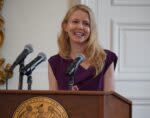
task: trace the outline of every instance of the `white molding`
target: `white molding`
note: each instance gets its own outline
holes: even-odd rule
[[[143,105],[150,106],[150,98],[131,98],[133,97],[129,98],[132,102],[133,105],[141,105],[139,106]]]
[[[101,0],[79,0],[80,2],[78,3],[83,4],[89,6],[93,11],[95,15],[96,22],[98,23],[98,19],[99,13],[98,14],[99,2]]]
[[[82,4],[89,5],[89,4],[91,0],[80,0],[81,5]]]
[[[134,7],[138,6],[136,7],[140,6],[143,6],[148,7],[146,6],[150,7],[150,1],[148,0],[111,0],[111,5],[114,6],[136,6]]]
[[[120,81],[134,81],[132,82],[139,81],[145,81],[150,82],[150,73],[121,73],[118,71],[119,72],[115,72],[115,77],[116,79],[115,80],[119,82]]]
[[[123,36],[125,31],[129,31],[131,30],[135,31],[138,30],[145,31],[149,31],[150,33],[150,22],[146,23],[148,22],[138,22],[134,23],[130,22],[120,22],[122,21],[116,22],[112,20],[111,25],[112,23],[112,32],[113,30],[112,35],[113,35],[112,40],[112,47],[113,49],[117,54],[120,60],[118,62],[117,69],[118,73],[138,73],[136,72],[141,73],[149,74],[150,72],[150,66],[146,67],[142,66],[138,67],[138,68],[133,66],[127,67],[129,66],[124,66],[124,59],[122,53],[122,49],[120,47],[122,43],[121,40],[122,42],[121,38],[124,38],[120,36]]]
[[[130,78],[132,77],[128,78],[121,78],[115,77],[118,79],[115,79],[116,82],[119,81],[117,82],[121,81],[119,82],[123,81],[128,82],[132,82],[130,81],[134,82],[137,81],[135,82],[145,81],[150,82],[150,79],[144,78],[143,79],[139,78]]]

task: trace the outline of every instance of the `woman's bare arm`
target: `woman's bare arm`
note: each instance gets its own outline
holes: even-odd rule
[[[115,91],[115,85],[114,72],[114,63],[112,63],[109,67],[104,76],[104,91]]]
[[[49,89],[52,90],[58,90],[58,85],[55,77],[51,67],[49,63],[48,65],[48,73],[49,85]]]

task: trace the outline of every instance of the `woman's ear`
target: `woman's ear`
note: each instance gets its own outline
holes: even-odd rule
[[[62,30],[63,28],[66,33],[67,31],[67,23],[63,23],[62,26]]]

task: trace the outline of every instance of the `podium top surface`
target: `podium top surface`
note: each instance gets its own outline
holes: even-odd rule
[[[96,95],[101,96],[108,96],[112,95],[119,98],[120,99],[121,99],[126,102],[130,104],[132,104],[132,102],[126,98],[116,92],[112,91],[107,92],[103,91],[69,91],[59,90],[55,91],[45,90],[0,90],[0,94],[33,94],[37,95],[35,94],[42,95],[46,94],[61,95],[83,95],[94,96],[98,96]]]

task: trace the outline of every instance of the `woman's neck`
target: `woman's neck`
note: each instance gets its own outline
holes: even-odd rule
[[[71,49],[70,58],[75,59],[76,58],[78,54],[84,54],[83,51],[84,53],[85,45],[83,44],[73,44],[72,46],[71,44]],[[85,60],[80,64],[83,68],[88,69],[89,68],[91,64],[90,64],[88,60]]]
[[[75,59],[78,54],[82,54],[84,49],[84,46],[81,44],[82,45],[76,44],[72,45],[71,46],[71,50],[70,57],[73,59]]]

